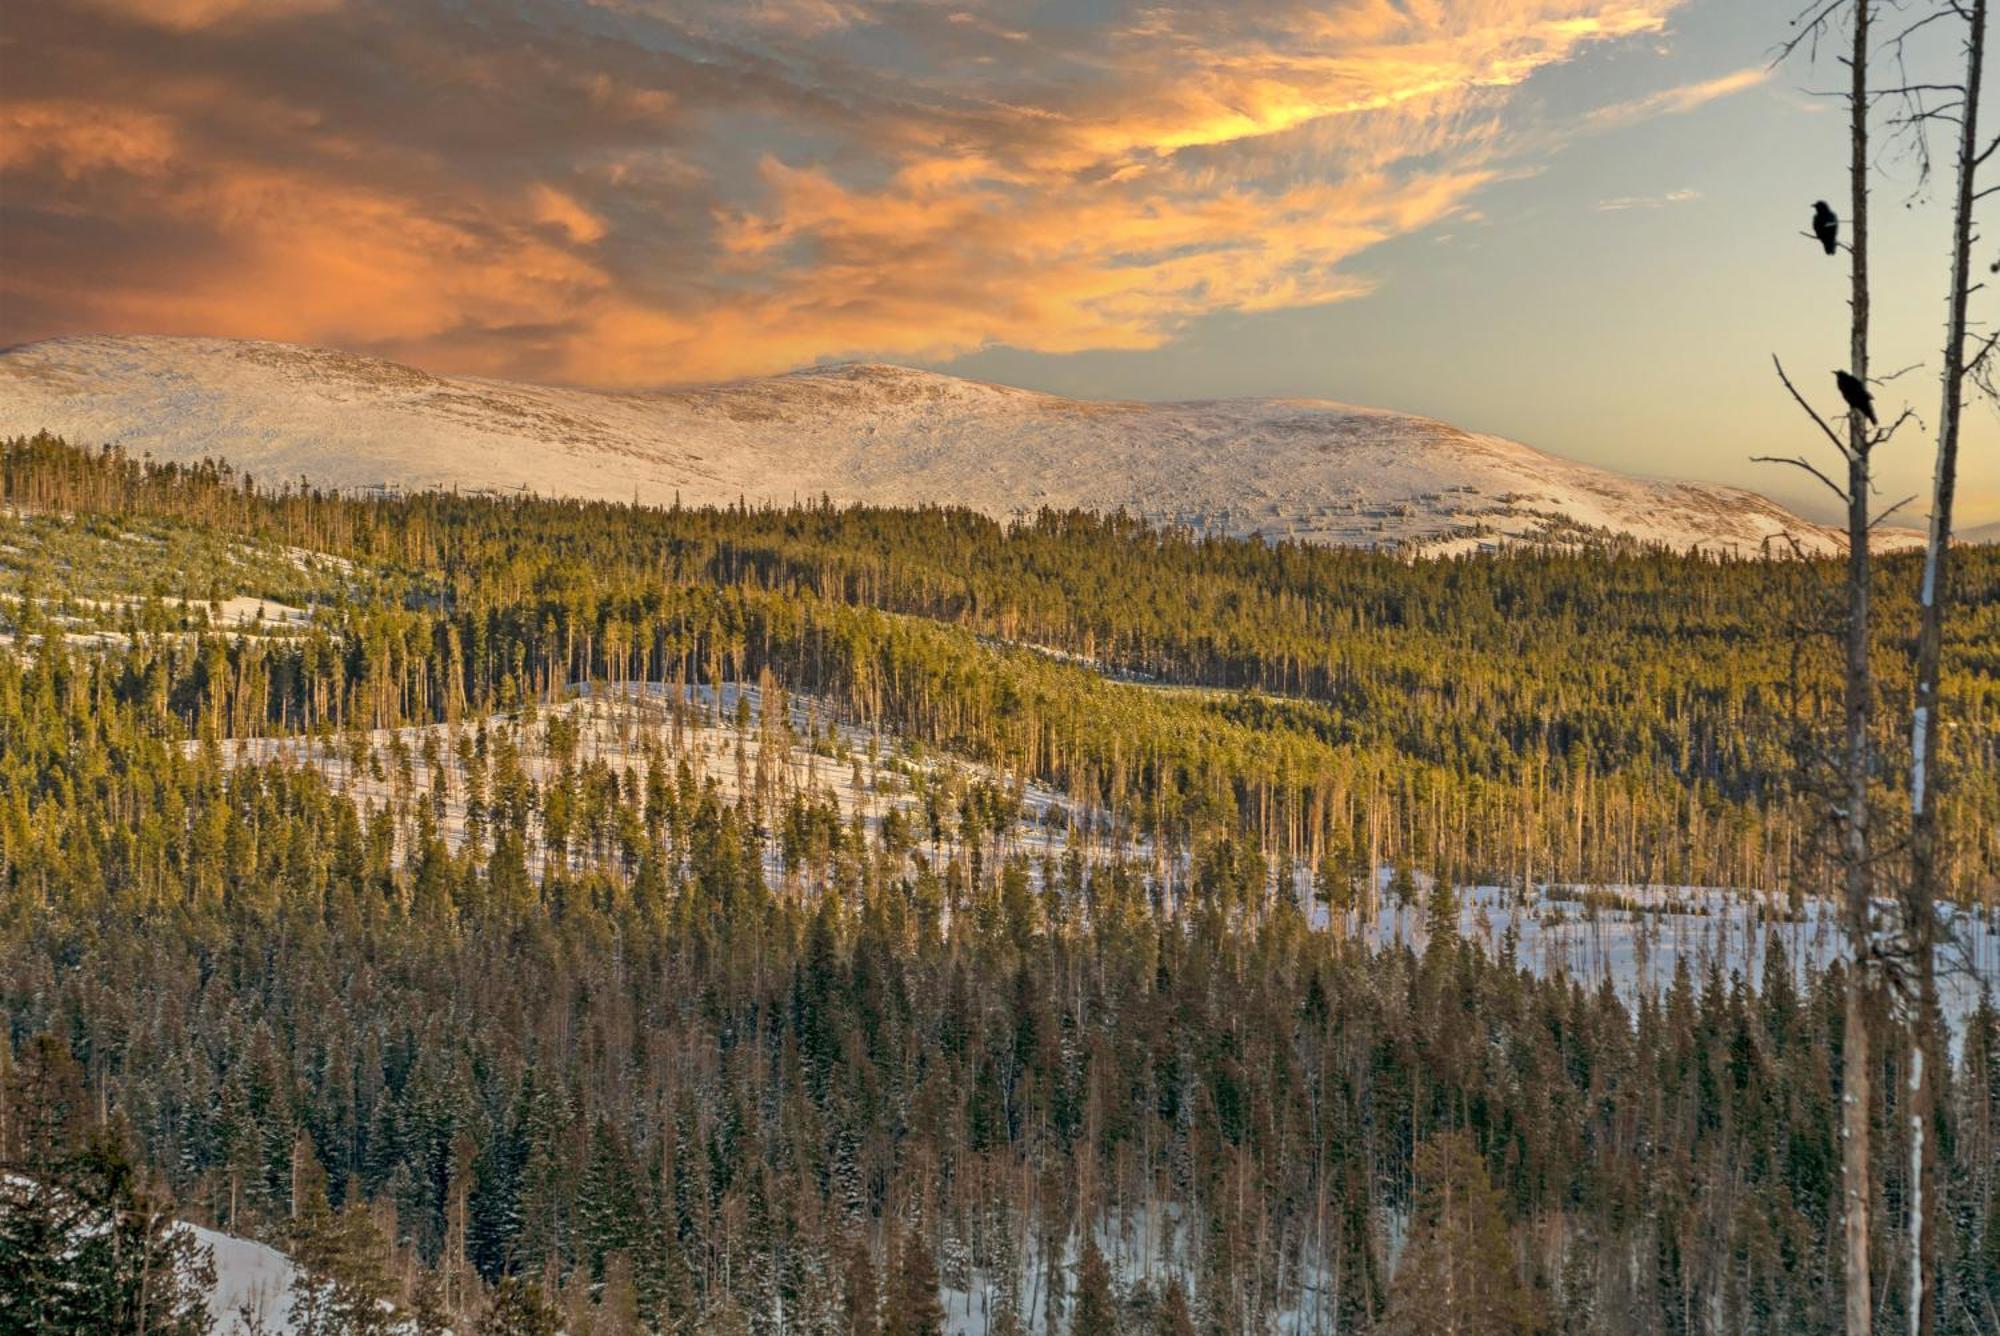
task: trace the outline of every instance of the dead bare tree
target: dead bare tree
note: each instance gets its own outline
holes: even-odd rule
[[[1909,1332],[1918,1336],[1935,1328],[1938,1231],[1937,1136],[1934,1128],[1946,1058],[1937,989],[1938,902],[1942,893],[1937,738],[1941,720],[1941,657],[1950,591],[1951,542],[1961,420],[1967,376],[1976,376],[1995,343],[1992,335],[1973,348],[1968,327],[1975,208],[1993,188],[1979,189],[1977,174],[2000,145],[2000,138],[1980,147],[1977,116],[1982,89],[1987,0],[1945,0],[1898,38],[1899,47],[1916,30],[1942,18],[1964,23],[1962,80],[1958,84],[1916,85],[1904,91],[1910,110],[1903,120],[1920,138],[1931,121],[1952,124],[1956,132],[1950,280],[1931,509],[1921,581],[1911,731],[1909,868],[1902,890],[1894,975],[1908,1032],[1905,1113],[1908,1131],[1907,1247]]]
[[[1831,815],[1838,827],[1843,884],[1843,916],[1852,958],[1846,993],[1841,1070],[1845,1329],[1849,1336],[1866,1336],[1872,1326],[1870,1117],[1872,1112],[1870,1020],[1880,1005],[1872,917],[1874,865],[1870,819],[1870,781],[1875,765],[1873,722],[1875,687],[1870,663],[1872,450],[1891,432],[1874,428],[1859,409],[1849,407],[1844,439],[1798,391],[1778,363],[1781,382],[1837,450],[1845,466],[1845,483],[1838,482],[1803,457],[1778,461],[1804,469],[1832,489],[1845,505],[1848,535],[1841,782]],[[1848,52],[1839,59],[1849,72],[1850,154],[1849,172],[1850,342],[1848,372],[1864,387],[1869,381],[1869,60],[1874,0],[1816,0],[1794,20],[1794,35],[1780,48],[1780,61],[1830,38],[1839,15],[1848,14]]]

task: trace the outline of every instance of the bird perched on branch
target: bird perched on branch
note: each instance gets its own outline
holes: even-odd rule
[[[1862,414],[1870,424],[1876,424],[1877,420],[1872,394],[1863,382],[1845,371],[1835,370],[1834,376],[1840,393],[1850,411]]]
[[[1822,245],[1826,254],[1831,256],[1837,253],[1839,222],[1837,216],[1825,201],[1815,201],[1811,230]]]

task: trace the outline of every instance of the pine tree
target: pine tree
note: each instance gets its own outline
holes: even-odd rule
[[[1458,936],[1460,911],[1459,898],[1450,881],[1441,873],[1433,879],[1427,898],[1427,912],[1426,927],[1429,940],[1434,943],[1448,943]]]
[[[292,1321],[298,1336],[367,1336],[389,1333],[397,1326],[389,1301],[395,1291],[388,1272],[388,1245],[366,1206],[356,1200],[337,1213],[327,1206],[319,1174],[307,1175],[308,1188],[298,1217],[293,1223],[290,1252],[301,1273],[294,1283]]]
[[[1115,1336],[1118,1328],[1118,1306],[1113,1294],[1110,1270],[1090,1231],[1086,1228],[1071,1330],[1074,1336]]]
[[[631,1257],[627,1252],[617,1251],[607,1255],[604,1265],[604,1282],[597,1299],[598,1311],[594,1328],[606,1336],[638,1336],[642,1329],[637,1291]]]
[[[1388,889],[1391,898],[1399,908],[1408,908],[1416,903],[1418,889],[1414,873],[1408,862],[1400,860],[1394,866]]]
[[[848,1336],[876,1336],[881,1327],[878,1315],[880,1300],[872,1254],[865,1239],[855,1238],[848,1251],[843,1298],[844,1330]]]
[[[1154,1336],[1196,1336],[1196,1328],[1190,1313],[1184,1289],[1177,1275],[1169,1279],[1163,1298],[1155,1318]]]
[[[512,1275],[503,1278],[495,1290],[490,1304],[476,1330],[477,1336],[559,1336],[561,1329],[561,1314],[558,1308],[545,1297],[539,1285]]]
[[[941,1336],[946,1315],[939,1300],[937,1272],[932,1256],[919,1231],[911,1230],[905,1236],[899,1255],[895,1281],[886,1303],[882,1330],[883,1336]]]
[[[446,1303],[443,1281],[437,1272],[423,1268],[416,1278],[410,1299],[409,1322],[414,1336],[447,1336],[453,1329],[453,1317]]]
[[[1542,1320],[1535,1294],[1520,1280],[1501,1199],[1469,1134],[1451,1131],[1434,1137],[1419,1146],[1415,1163],[1420,1192],[1411,1238],[1393,1283],[1386,1330],[1411,1336],[1513,1336],[1538,1330]]]

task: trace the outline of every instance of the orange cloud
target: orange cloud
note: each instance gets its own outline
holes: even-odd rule
[[[189,31],[231,21],[261,22],[289,16],[327,11],[338,7],[344,0],[92,0],[95,6],[107,12],[170,30]]]
[[[1353,0],[1347,4],[1145,5],[1091,27],[1027,32],[968,3],[949,10],[879,6],[869,0],[766,0],[730,11],[663,0],[544,1],[470,22],[435,0],[377,8],[356,0],[54,0],[24,24],[22,76],[0,91],[0,194],[35,202],[4,217],[1,340],[93,328],[252,335],[369,348],[444,369],[625,385],[763,372],[838,354],[941,358],[996,343],[1054,352],[1159,346],[1203,314],[1341,301],[1372,289],[1345,266],[1373,245],[1453,216],[1507,165],[1507,91],[1596,42],[1658,31],[1679,0]],[[1727,80],[1630,105],[1666,112],[1727,91]]]
[[[0,174],[19,171],[43,162],[68,181],[109,170],[151,175],[164,170],[174,157],[176,138],[171,120],[155,113],[99,104],[57,101],[23,102],[0,108]]]
[[[1637,99],[1601,108],[1592,114],[1592,121],[1599,126],[1612,127],[1661,116],[1685,113],[1722,98],[1757,87],[1769,81],[1775,73],[1770,66],[1744,68],[1716,78],[1671,88]]]
[[[530,193],[530,206],[534,220],[558,228],[572,241],[586,245],[596,242],[606,234],[607,229],[603,220],[578,203],[574,197],[548,185],[538,183]]]

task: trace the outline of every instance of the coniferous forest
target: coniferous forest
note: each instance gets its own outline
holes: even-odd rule
[[[316,1332],[1817,1332],[1840,1328],[1844,966],[1764,948],[1757,964],[1680,952],[1636,998],[1603,973],[1531,967],[1515,932],[1466,932],[1460,893],[1595,887],[1602,903],[1641,904],[1643,888],[1727,888],[1775,926],[1838,891],[1827,813],[1842,706],[1839,563],[1723,559],[1612,545],[1437,559],[1199,537],[1113,517],[1045,513],[1010,525],[953,509],[666,509],[435,494],[360,500],[213,467],[167,467],[40,437],[0,445],[0,1162],[0,1331],[207,1330],[199,1258],[175,1218],[280,1247],[300,1267],[292,1329]],[[1959,556],[1938,768],[1942,866],[1960,924],[2000,915],[2000,548]],[[1938,1106],[1937,1329],[2000,1331],[2000,1015],[1984,997],[1959,1020]],[[1885,1012],[1870,1090],[1879,1320],[1902,1326],[1907,1057]],[[1914,560],[1880,560],[1876,690],[1906,702],[1916,613]],[[1423,920],[1423,933],[1383,937],[1385,914]]]

